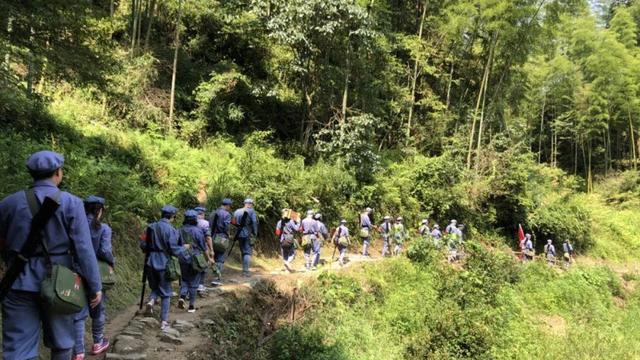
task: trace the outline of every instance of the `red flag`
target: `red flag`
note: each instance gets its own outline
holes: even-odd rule
[[[520,223],[518,229],[518,236],[519,242],[523,242],[525,238],[525,235],[522,227]]]

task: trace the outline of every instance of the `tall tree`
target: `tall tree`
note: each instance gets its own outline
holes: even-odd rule
[[[182,17],[182,10],[183,0],[178,0],[177,18],[175,24],[174,52],[173,61],[170,97],[169,124],[169,129],[173,128],[174,107],[175,101],[175,93],[177,72],[179,49],[180,51],[180,37]]]

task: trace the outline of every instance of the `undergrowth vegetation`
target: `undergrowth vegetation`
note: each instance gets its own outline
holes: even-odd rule
[[[223,137],[213,138],[196,147],[170,133],[124,129],[96,102],[76,91],[59,90],[50,100],[50,105],[20,97],[4,98],[3,117],[12,117],[11,125],[0,137],[0,159],[7,167],[0,180],[0,195],[26,188],[30,180],[24,169],[24,161],[31,152],[45,148],[55,149],[66,155],[66,175],[63,187],[81,196],[99,194],[107,198],[107,222],[114,226],[115,246],[121,283],[116,289],[113,304],[119,307],[131,302],[136,284],[124,279],[137,278],[141,259],[136,247],[137,238],[144,224],[158,216],[157,211],[163,203],[172,203],[183,209],[202,203],[213,209],[223,197],[231,197],[238,205],[246,195],[255,198],[261,222],[261,240],[257,246],[264,256],[277,256],[278,245],[271,234],[281,208],[292,207],[301,211],[311,208],[322,211],[329,226],[334,227],[339,218],[347,218],[353,227],[358,211],[367,206],[375,207],[374,217],[378,222],[383,214],[402,215],[411,230],[425,217],[443,225],[451,218],[456,218],[467,225],[466,231],[470,237],[496,245],[517,246],[514,237],[519,222],[532,234],[539,250],[549,237],[558,245],[567,237],[581,254],[595,246],[594,254],[626,260],[638,251],[637,235],[640,225],[635,219],[632,195],[613,200],[613,195],[575,195],[582,184],[577,178],[565,175],[562,171],[535,164],[528,153],[487,149],[487,161],[491,164],[480,177],[462,168],[460,154],[450,150],[437,157],[389,154],[379,170],[372,174],[375,181],[363,183],[338,161],[318,160],[309,166],[301,156],[279,157],[283,150],[272,144],[271,132],[254,132],[239,144]],[[637,180],[627,174],[619,179],[620,194],[637,192]],[[496,235],[486,240],[488,234]]]
[[[640,327],[635,320],[640,313],[638,293],[632,288],[624,288],[619,275],[605,267],[575,267],[567,271],[560,271],[538,262],[522,265],[503,252],[476,245],[468,247],[466,262],[460,267],[452,267],[443,263],[441,254],[416,240],[409,253],[409,259],[396,259],[345,272],[325,272],[302,288],[300,296],[313,304],[300,321],[280,327],[271,335],[263,353],[255,359],[376,359],[536,359],[635,358],[639,352]],[[235,353],[237,359],[247,354]]]

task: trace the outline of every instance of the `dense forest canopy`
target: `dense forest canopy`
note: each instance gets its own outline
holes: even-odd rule
[[[93,1],[82,2],[42,1],[3,2],[0,6],[2,73],[8,100],[24,95],[44,99],[68,84],[78,85],[87,96],[103,103],[104,110],[124,126],[164,133],[173,132],[195,145],[204,144],[214,134],[239,140],[255,130],[271,131],[284,156],[302,154],[310,161],[323,157],[337,159],[356,173],[359,182],[368,183],[385,154],[421,154],[432,156],[449,152],[478,175],[490,170],[492,153],[508,150],[529,151],[536,160],[586,178],[586,190],[591,190],[593,174],[637,167],[640,106],[638,52],[640,1],[529,0],[426,0],[422,1],[270,0],[170,0]],[[4,106],[4,119],[11,122],[11,104]]]

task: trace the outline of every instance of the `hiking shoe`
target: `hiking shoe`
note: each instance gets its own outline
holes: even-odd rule
[[[103,338],[101,342],[97,344],[93,344],[92,349],[92,355],[96,355],[100,354],[104,352],[109,348],[110,344],[108,340],[104,338]]]
[[[163,332],[170,328],[169,323],[166,321],[162,321],[161,326],[161,331],[163,331]]]
[[[186,307],[185,303],[185,299],[184,298],[180,298],[178,301],[178,307],[179,309],[183,309],[183,311]]]
[[[200,292],[204,292],[206,289],[204,285],[202,284],[201,283],[198,287],[197,291]]]
[[[214,286],[219,286],[223,285],[221,281],[219,280],[213,280],[215,281],[211,281],[211,285]]]
[[[191,305],[190,305],[188,309],[188,313],[195,313],[196,311],[196,310],[195,306]]]
[[[247,271],[243,271],[242,276],[245,277],[251,277],[251,273]]]
[[[77,354],[73,356],[72,360],[84,360],[85,358],[85,354],[83,353],[79,354]]]

